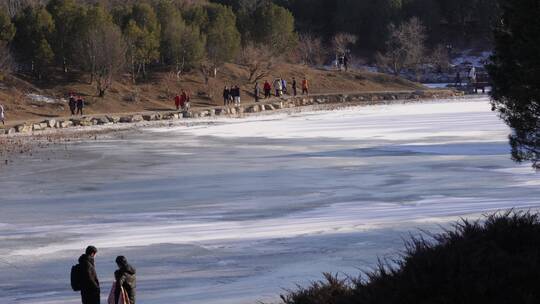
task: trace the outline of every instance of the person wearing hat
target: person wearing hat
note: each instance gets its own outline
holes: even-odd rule
[[[119,304],[120,295],[123,289],[126,293],[129,300],[129,304],[135,304],[135,299],[136,291],[135,293],[136,285],[136,270],[128,263],[127,259],[123,256],[118,256],[115,261],[118,267],[114,274],[116,282],[114,298],[114,304]]]
[[[81,296],[83,304],[100,304],[100,286],[95,267],[95,263],[94,259],[97,253],[97,248],[93,246],[88,246],[84,254],[80,256],[79,260],[78,260],[81,267]]]

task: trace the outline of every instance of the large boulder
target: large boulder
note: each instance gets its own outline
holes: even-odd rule
[[[84,118],[74,118],[70,119],[74,126],[91,126],[93,125],[92,121],[88,118],[86,117],[82,117]]]
[[[175,117],[173,113],[164,113],[162,116],[162,120],[173,120]]]
[[[282,109],[284,108],[283,103],[284,102],[276,102],[271,105],[273,105],[275,109]]]
[[[48,128],[55,128],[56,126],[56,120],[54,119],[50,119],[43,122],[46,123]]]
[[[32,127],[31,125],[21,124],[22,125],[18,125],[14,128],[16,129],[18,133],[28,133],[32,131]]]
[[[246,113],[255,113],[259,111],[259,106],[257,105],[253,105],[246,108]]]
[[[267,111],[271,111],[275,110],[274,106],[270,104],[265,104],[267,105],[264,105],[265,110]]]
[[[153,121],[157,120],[156,114],[152,114],[154,113],[150,114],[146,114],[142,115],[143,119],[146,121]]]
[[[137,114],[133,115],[131,117],[131,122],[140,122],[144,120],[142,116],[143,115]]]
[[[14,134],[18,131],[14,128],[9,128],[5,130],[5,134],[10,135]]]
[[[65,120],[67,121],[62,121],[60,125],[61,128],[66,128],[70,127],[74,125],[72,121],[70,120]]]
[[[35,123],[37,124],[33,124],[32,127],[32,131],[38,131],[42,130],[42,127],[40,123]]]
[[[106,117],[97,117],[99,118],[94,118],[95,124],[100,125],[104,125],[111,124],[110,120]]]
[[[108,115],[105,117],[109,120],[108,121],[114,124],[119,123],[121,119],[122,118],[118,116],[114,116]]]

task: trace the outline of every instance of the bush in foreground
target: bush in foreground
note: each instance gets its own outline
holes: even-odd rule
[[[362,304],[407,303],[491,303],[540,303],[540,219],[538,214],[515,212],[492,215],[479,222],[462,221],[454,225],[452,229],[432,237],[431,241],[421,238],[413,239],[407,243],[406,249],[401,259],[387,263],[380,263],[375,271],[364,275],[358,279],[347,279],[341,280],[336,276],[325,274],[326,280],[314,283],[308,287],[299,289],[281,297],[285,304],[341,304],[358,303]]]

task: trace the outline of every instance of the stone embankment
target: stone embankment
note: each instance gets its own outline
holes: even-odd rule
[[[344,94],[326,94],[266,99],[258,103],[253,103],[237,106],[229,106],[195,109],[188,111],[153,112],[111,115],[94,115],[61,119],[48,119],[41,122],[26,122],[4,130],[0,129],[0,133],[10,135],[19,133],[26,134],[53,129],[64,129],[72,127],[84,127],[88,126],[133,123],[145,121],[159,121],[222,116],[229,117],[241,117],[250,113],[254,113],[315,105],[337,105],[341,104],[354,105],[369,105],[408,101],[415,101],[425,99],[450,98],[463,95],[463,93],[451,90],[424,90],[418,91],[376,92],[369,92]]]

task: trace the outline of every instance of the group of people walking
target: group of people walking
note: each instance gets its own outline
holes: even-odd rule
[[[224,106],[233,105],[237,106],[240,105],[241,101],[241,90],[239,86],[235,85],[230,87],[226,86],[224,87],[223,94]]]
[[[81,294],[82,304],[100,304],[100,296],[101,290],[95,266],[95,258],[98,252],[96,247],[92,246],[88,246],[84,254],[81,255],[78,261],[78,265],[73,266],[71,274],[71,284],[74,291],[80,291]],[[135,304],[136,278],[136,270],[128,262],[124,256],[118,256],[115,261],[118,268],[114,273],[115,280],[110,291],[107,304]]]
[[[84,115],[83,113],[84,105],[85,107],[85,102],[82,96],[76,96],[75,94],[71,93],[69,95],[69,100],[68,102],[71,115]]]
[[[263,85],[264,94],[264,98],[270,98],[272,95],[272,87],[274,90],[274,96],[280,97],[286,94],[289,94],[287,81],[284,78],[280,77],[274,80],[271,84],[267,79]],[[296,78],[292,76],[291,90],[292,88],[292,96],[298,96],[298,84]],[[304,77],[301,83],[302,94],[305,95],[309,94],[309,87],[307,79]],[[259,99],[260,91],[259,85],[257,82],[255,85],[254,93],[256,101],[260,100]]]
[[[270,98],[272,95],[272,89],[274,89],[274,96],[279,97],[283,96],[285,94],[289,94],[287,81],[284,78],[280,77],[274,80],[272,84],[266,79],[261,89],[259,82],[256,82],[253,89],[253,95],[255,99],[255,102],[259,102],[262,93],[265,98]],[[225,86],[223,90],[223,106],[233,105],[236,106],[240,105],[241,99],[241,88],[237,85],[232,86]],[[296,78],[293,76],[291,86],[292,91],[291,96],[298,96],[298,84]],[[302,94],[306,95],[309,94],[309,87],[307,79],[305,77],[301,83]]]
[[[175,105],[177,111],[180,110],[185,111],[189,110],[190,106],[190,95],[183,89],[182,89],[180,94],[177,94],[174,99]]]

